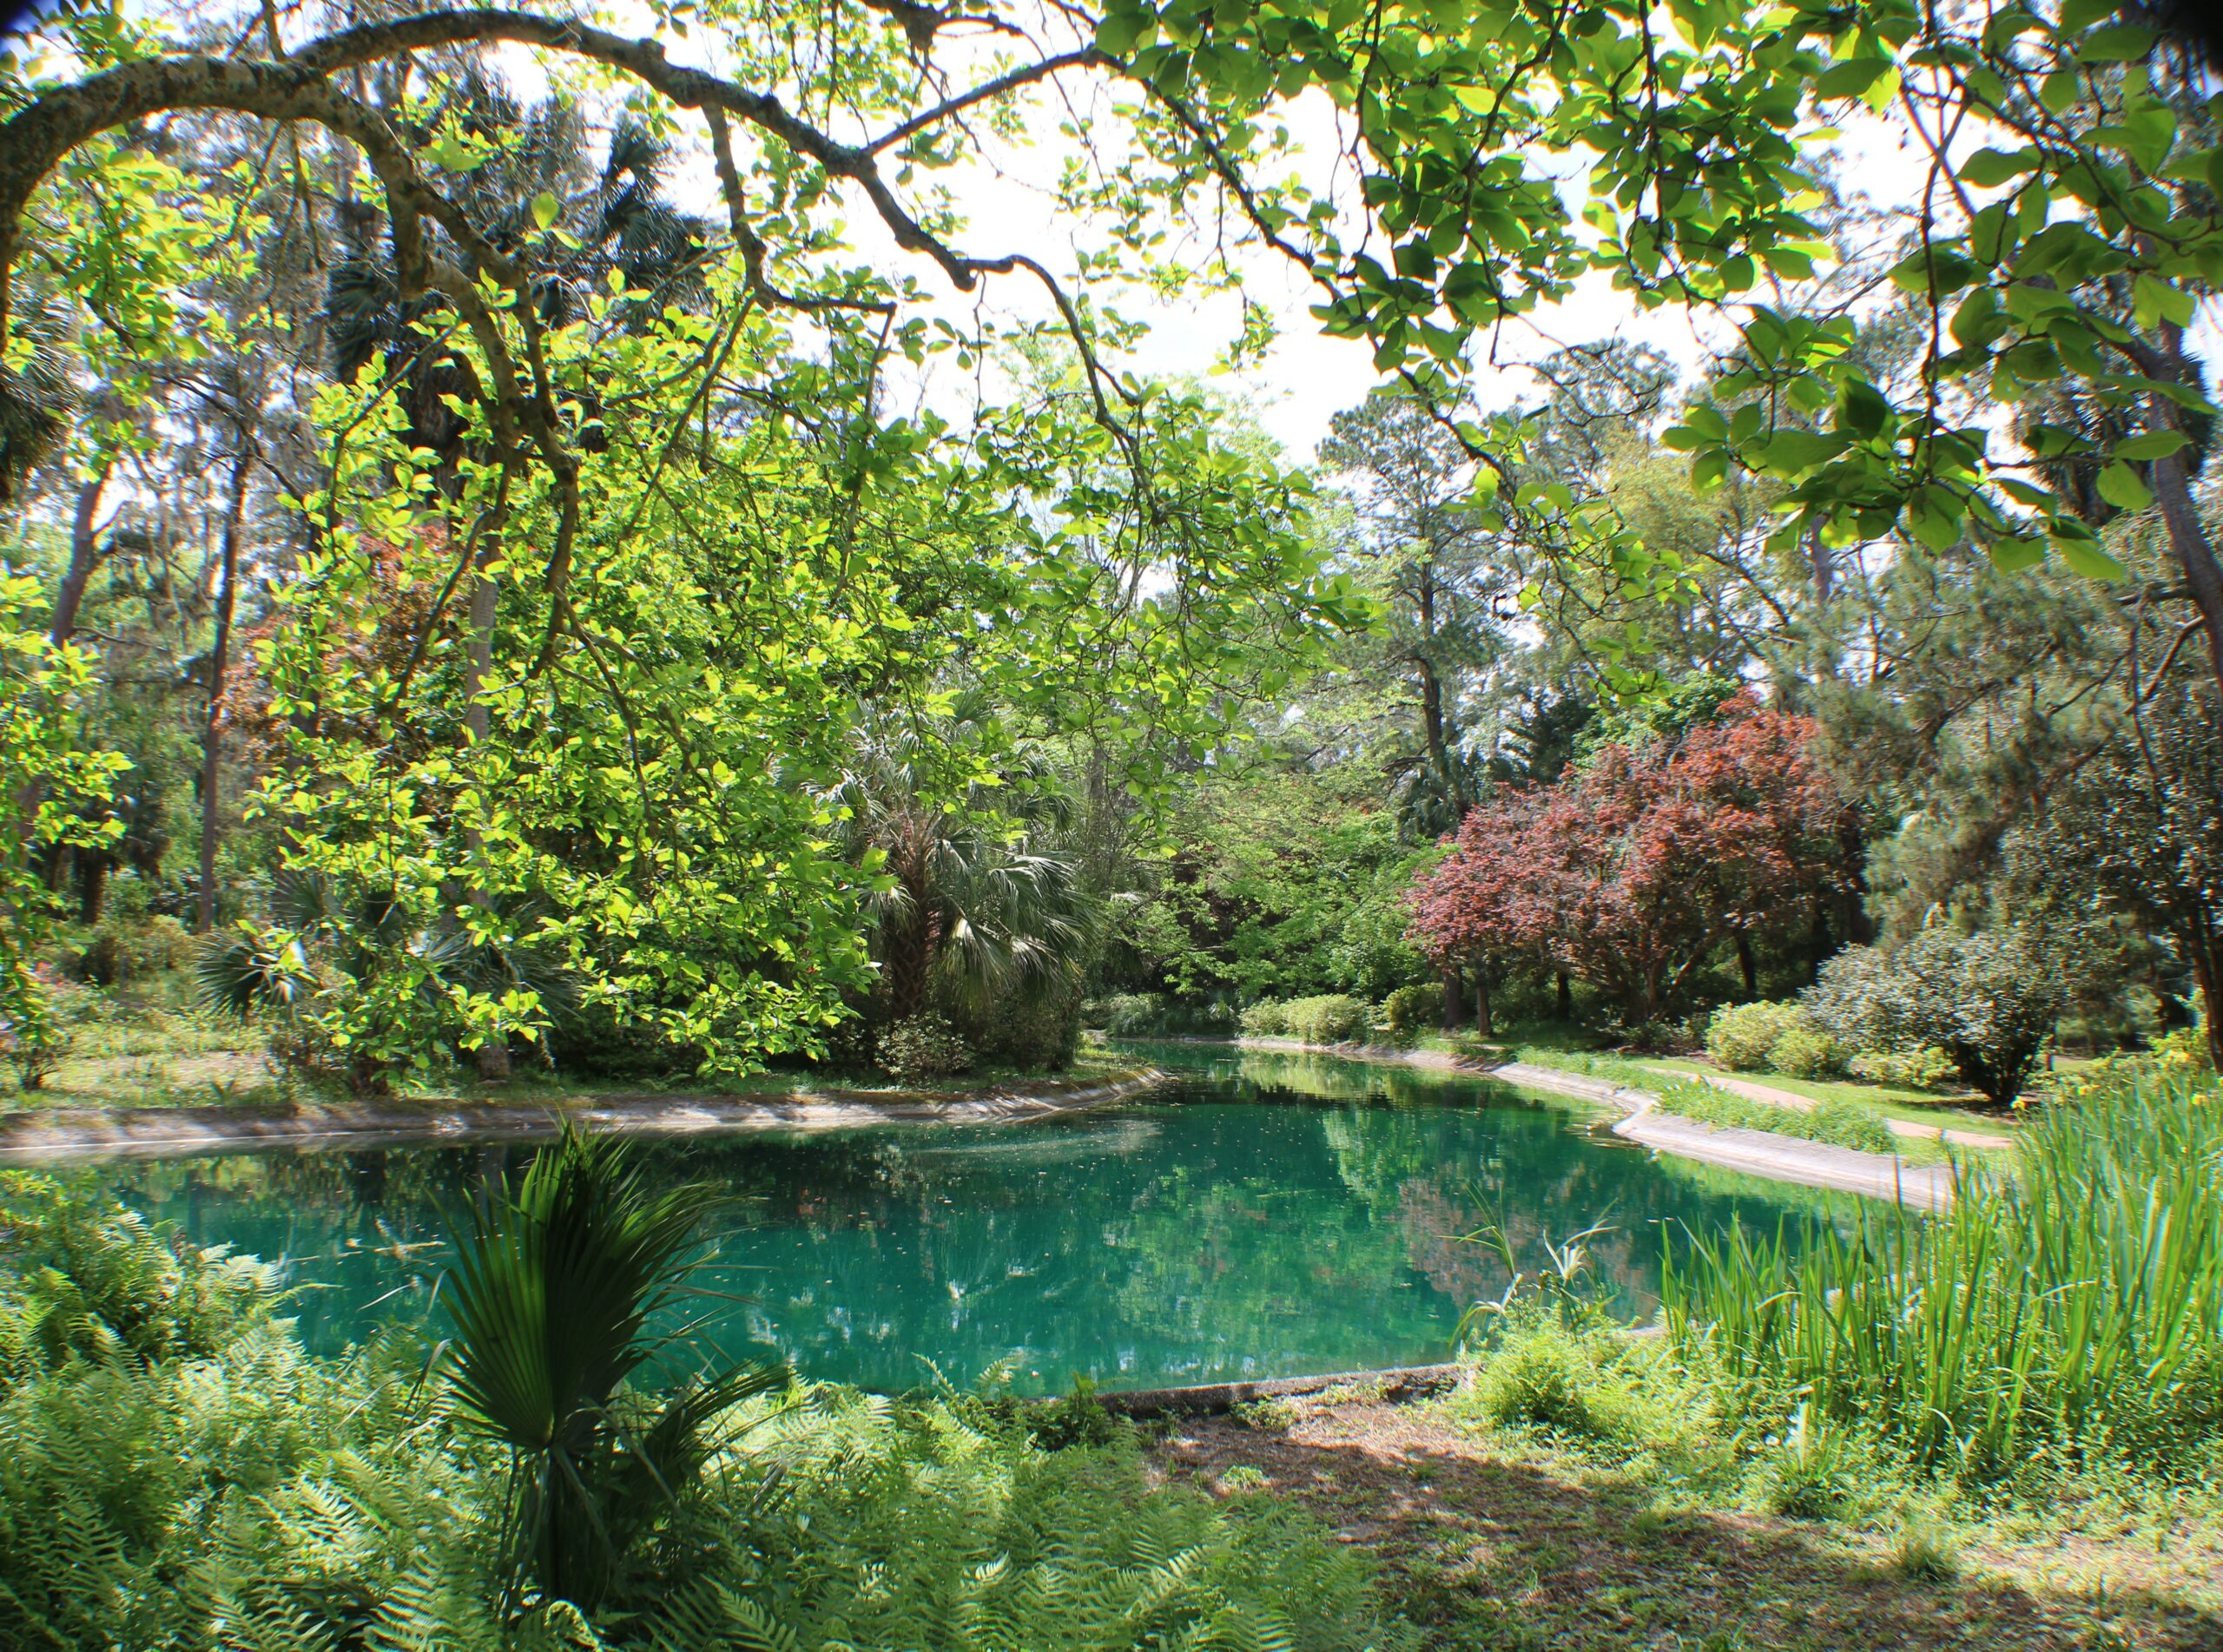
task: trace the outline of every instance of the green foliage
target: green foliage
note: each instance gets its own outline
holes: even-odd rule
[[[1403,1042],[1435,1029],[1441,1023],[1444,1006],[1442,988],[1439,982],[1398,986],[1384,997],[1378,1010],[1378,1024],[1391,1038]]]
[[[1753,1129],[1817,1141],[1868,1153],[1891,1154],[1896,1142],[1884,1115],[1857,1102],[1833,1099],[1819,1102],[1805,1110],[1754,1100],[1702,1082],[1675,1081],[1660,1087],[1659,1104],[1664,1110],[1719,1128]]]
[[[135,1214],[109,1199],[85,1197],[43,1175],[0,1171],[0,1262],[14,1277],[3,1361],[10,1375],[21,1377],[26,1359],[52,1368],[73,1358],[100,1364],[126,1364],[210,1354],[269,1317],[273,1269],[222,1251],[175,1246]]]
[[[264,1282],[250,1292],[250,1312],[196,1342],[181,1329],[147,1338],[142,1353],[96,1362],[69,1348],[54,1366],[16,1339],[0,1371],[0,1642],[27,1649],[162,1645],[195,1652],[239,1648],[447,1646],[463,1652],[544,1652],[583,1645],[664,1652],[713,1647],[938,1646],[986,1652],[1120,1652],[1144,1644],[1395,1651],[1414,1637],[1381,1611],[1364,1557],[1276,1502],[1152,1484],[1129,1430],[1102,1428],[1100,1408],[1080,1406],[1067,1449],[1048,1450],[1023,1418],[967,1395],[898,1402],[847,1391],[794,1389],[733,1402],[666,1486],[649,1492],[659,1527],[637,1550],[627,1609],[592,1614],[551,1595],[504,1596],[505,1537],[518,1517],[505,1453],[478,1440],[489,1424],[552,1425],[545,1405],[511,1405],[491,1365],[467,1387],[449,1385],[458,1366],[386,1340],[340,1360],[305,1358]],[[24,1322],[24,1264],[69,1261],[86,1280],[140,1265],[97,1259],[106,1247],[141,1258],[144,1231],[72,1210],[59,1188],[18,1182],[7,1191],[36,1214],[15,1227],[0,1284],[0,1327]],[[625,1451],[659,1450],[655,1413],[683,1400],[640,1396]]]
[[[445,1350],[458,1425],[510,1450],[512,1481],[504,1558],[545,1596],[593,1610],[628,1585],[636,1552],[710,1458],[710,1426],[738,1401],[785,1382],[784,1371],[756,1366],[681,1378],[654,1401],[635,1396],[627,1385],[676,1350],[669,1335],[650,1329],[682,1290],[686,1259],[713,1204],[707,1189],[684,1185],[659,1191],[622,1137],[584,1138],[567,1130],[560,1144],[538,1153],[512,1198],[487,1188],[474,1206],[443,1287],[454,1333]]]
[[[1877,1085],[1926,1090],[1940,1089],[1957,1071],[1952,1058],[1937,1047],[1924,1044],[1906,1050],[1890,1052],[1862,1051],[1850,1056],[1845,1066],[1851,1076]]]
[[[1243,1035],[1255,1037],[1286,1037],[1293,1036],[1288,1002],[1274,999],[1263,999],[1246,1006],[1240,1014],[1239,1025]]]
[[[1717,1064],[1730,1071],[1755,1071],[1769,1067],[1778,1041],[1787,1032],[1806,1024],[1801,1007],[1792,1003],[1754,1003],[1721,1006],[1714,1010],[1707,1027],[1705,1043],[1707,1053]]]
[[[1963,1168],[1952,1208],[1929,1220],[1863,1207],[1850,1230],[1816,1229],[1800,1247],[1738,1227],[1718,1237],[1686,1234],[1670,1244],[1663,1287],[1667,1323],[1677,1349],[1754,1416],[1802,1395],[1829,1425],[1866,1436],[1923,1469],[1985,1483],[2068,1451],[2156,1464],[2199,1459],[2223,1437],[2223,1111],[2213,1091],[2162,1071],[2110,1072],[2024,1127],[2011,1169]]]
[[[927,1011],[889,1023],[878,1033],[876,1058],[880,1066],[891,1076],[905,1081],[936,1079],[967,1070],[974,1061],[974,1053],[945,1017],[933,1011]]]
[[[88,807],[111,798],[114,781],[129,765],[119,753],[82,749],[76,737],[77,717],[93,677],[93,658],[79,646],[50,642],[38,617],[44,609],[37,581],[0,563],[0,809],[6,823],[0,830],[0,1056],[14,1064],[23,1088],[35,1089],[53,1066],[55,1037],[45,990],[33,962],[52,930],[55,904],[39,869],[40,858],[61,844],[100,846],[121,835],[122,824]]]
[[[193,938],[177,918],[166,915],[133,917],[112,911],[84,938],[81,948],[70,961],[70,973],[79,980],[103,987],[137,983],[184,967],[194,958]]]
[[[1951,1056],[1964,1082],[2002,1107],[2014,1102],[2033,1070],[2064,1004],[2064,992],[2053,961],[2037,939],[2017,930],[1961,935],[1943,925],[1932,925],[1909,938],[1895,949],[1851,948],[1832,958],[1801,1000],[1815,1023],[1848,1049],[1887,1050],[1934,1044]]]
[[[1845,1056],[1843,1047],[1827,1033],[1812,1027],[1792,1025],[1778,1038],[1770,1053],[1770,1064],[1778,1071],[1795,1078],[1817,1079],[1834,1076],[1844,1071]]]
[[[1089,1001],[1082,1009],[1086,1023],[1116,1037],[1147,1037],[1152,1035],[1224,1037],[1237,1029],[1237,1019],[1234,1010],[1215,1004],[1191,1004],[1156,993],[1122,993]]]
[[[1434,973],[1403,935],[1409,921],[1403,898],[1415,867],[1435,854],[1401,839],[1392,813],[1381,806],[1369,778],[1350,770],[1285,773],[1257,766],[1205,776],[1184,797],[1168,825],[1172,847],[1146,898],[1120,917],[1120,951],[1132,957],[1120,980],[1160,987],[1185,1002],[1298,997],[1339,991],[1374,1000],[1400,985],[1428,980]]]
[[[1362,1001],[1344,994],[1329,994],[1295,999],[1282,1008],[1289,1036],[1308,1043],[1329,1044],[1362,1040],[1367,1033],[1370,1019],[1369,1007]]]

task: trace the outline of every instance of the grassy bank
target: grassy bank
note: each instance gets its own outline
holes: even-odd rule
[[[1501,1321],[1459,1395],[1434,1407],[1406,1412],[1350,1399],[1276,1417],[1270,1430],[1205,1427],[1168,1446],[1168,1460],[1223,1478],[1247,1468],[1367,1537],[1388,1563],[1397,1596],[1445,1647],[1646,1649],[2207,1649],[2223,1644],[2223,1092],[2152,1066],[2101,1074],[2029,1123],[2009,1165],[1971,1171],[1953,1211],[1925,1221],[1852,1201],[1820,1219],[1803,1246],[1750,1230],[1673,1240],[1662,1336],[1631,1339],[1563,1300],[1536,1299]]]

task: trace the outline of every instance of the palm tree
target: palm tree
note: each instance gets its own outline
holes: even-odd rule
[[[923,1011],[936,997],[979,1009],[998,997],[1036,993],[1077,983],[1091,929],[1092,904],[1082,888],[1077,861],[1059,846],[1072,820],[1072,803],[1040,752],[1021,748],[1001,758],[1002,786],[970,782],[952,800],[942,780],[955,753],[980,753],[986,733],[986,708],[967,699],[943,718],[865,718],[854,760],[827,799],[835,812],[837,840],[854,859],[877,856],[884,880],[867,898],[888,1020],[900,1020]]]
[[[686,1345],[685,1333],[656,1328],[683,1293],[688,1266],[717,1196],[703,1185],[659,1188],[622,1139],[582,1137],[568,1129],[560,1142],[539,1152],[513,1196],[488,1187],[455,1235],[457,1259],[442,1286],[453,1333],[442,1348],[460,1425],[510,1449],[512,1472],[503,1546],[511,1580],[592,1611],[625,1595],[645,1543],[670,1517],[715,1451],[716,1421],[742,1399],[786,1385],[785,1366],[753,1363],[656,1381],[654,1398],[633,1385]]]

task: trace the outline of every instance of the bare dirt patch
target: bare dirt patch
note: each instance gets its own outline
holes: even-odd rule
[[[1962,1550],[1953,1576],[1911,1579],[1895,1567],[1890,1537],[1840,1524],[1666,1506],[1654,1484],[1476,1437],[1448,1425],[1435,1408],[1329,1398],[1278,1402],[1270,1427],[1222,1416],[1177,1424],[1157,1449],[1160,1469],[1238,1494],[1258,1482],[1308,1506],[1345,1541],[1366,1546],[1382,1562],[1385,1588],[1441,1649],[1757,1652],[2100,1652],[2106,1648],[2223,1652],[2223,1552],[2215,1532],[2180,1531],[2164,1550],[2151,1530],[1974,1543]]]

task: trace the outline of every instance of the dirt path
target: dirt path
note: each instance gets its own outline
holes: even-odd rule
[[[2180,1530],[2160,1554],[2152,1536],[2077,1540],[2074,1547],[1982,1547],[1961,1553],[1956,1576],[1926,1581],[1900,1575],[1885,1537],[1839,1525],[1661,1505],[1652,1487],[1627,1475],[1574,1464],[1517,1442],[1503,1446],[1449,1425],[1439,1408],[1332,1397],[1281,1403],[1274,1415],[1287,1426],[1249,1426],[1230,1417],[1184,1421],[1156,1450],[1159,1469],[1236,1494],[1257,1481],[1309,1506],[1345,1542],[1364,1546],[1382,1562],[1386,1589],[1442,1652],[2081,1652],[2099,1647],[2156,1652],[2213,1652],[2223,1646],[2223,1537],[2212,1530]]]
[[[1817,1103],[1811,1096],[1753,1081],[1718,1073],[1694,1073],[1678,1069],[1651,1067],[1646,1070],[1672,1078],[1703,1083],[1764,1103],[1788,1108],[1802,1113],[1811,1111]],[[2013,1138],[2000,1135],[1947,1128],[1888,1116],[1885,1122],[1893,1135],[1903,1139],[1941,1140],[1947,1144],[1988,1149],[2011,1149],[2015,1144]]]

